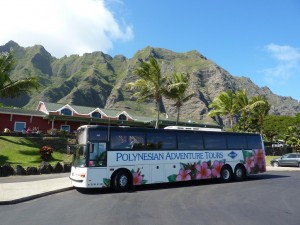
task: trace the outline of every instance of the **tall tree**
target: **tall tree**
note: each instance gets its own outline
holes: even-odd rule
[[[24,93],[30,93],[31,89],[34,89],[32,88],[38,89],[39,85],[38,81],[35,77],[31,77],[14,81],[10,79],[9,75],[15,63],[15,60],[12,53],[10,52],[6,52],[4,53],[0,53],[0,97],[3,98],[13,98],[18,96]]]
[[[246,121],[248,117],[249,117],[251,112],[255,107],[259,107],[261,105],[265,104],[265,101],[258,98],[253,98],[249,101],[246,91],[247,90],[238,90],[236,93],[236,101],[235,103],[237,108],[241,114],[241,116],[243,124],[243,131],[246,131]]]
[[[189,100],[194,96],[194,93],[190,94],[187,94],[187,92],[189,84],[190,76],[189,74],[179,73],[173,73],[173,75],[167,79],[166,83],[167,87],[163,93],[163,95],[175,101],[175,105],[177,110],[177,116],[176,125],[178,125],[180,114],[180,109],[183,104]]]
[[[287,141],[286,143],[291,146],[297,150],[300,148],[300,131],[299,127],[295,126],[290,126],[288,129],[288,131],[286,137]]]
[[[254,118],[257,118],[258,124],[257,123],[258,132],[262,133],[263,126],[264,122],[264,119],[268,114],[271,107],[271,106],[268,102],[266,98],[263,97],[258,95],[259,96],[256,96],[252,97],[250,103],[252,104],[256,102],[260,102],[262,101],[264,103],[258,104],[254,107],[252,112],[251,113]]]
[[[159,105],[161,101],[162,94],[165,89],[165,78],[162,77],[161,72],[160,66],[155,58],[151,57],[148,62],[141,62],[139,67],[135,68],[133,73],[141,78],[133,82],[129,83],[125,86],[132,90],[136,89],[138,91],[132,97],[136,97],[138,102],[141,102],[147,99],[154,99],[156,107],[157,112],[157,116],[155,128],[159,128],[159,119],[160,109]]]
[[[231,129],[233,126],[233,122],[234,118],[237,114],[238,113],[238,109],[236,105],[236,95],[230,90],[229,90],[225,92],[221,92],[218,96],[215,97],[213,101],[208,107],[213,109],[208,113],[208,116],[228,116]]]

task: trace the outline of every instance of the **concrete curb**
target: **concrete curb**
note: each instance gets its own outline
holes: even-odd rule
[[[29,196],[17,199],[4,201],[0,201],[0,205],[9,205],[16,204],[32,200],[43,197],[54,194],[67,191],[72,190],[75,188],[73,187],[66,187],[68,188],[64,188],[51,191]]]

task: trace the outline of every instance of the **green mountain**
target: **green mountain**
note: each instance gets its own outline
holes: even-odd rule
[[[0,52],[13,50],[16,58],[17,63],[11,74],[11,79],[19,79],[25,76],[37,76],[42,86],[39,91],[13,99],[0,99],[4,105],[35,109],[39,101],[43,101],[104,108],[112,108],[125,110],[136,115],[151,116],[155,116],[154,102],[149,100],[141,104],[136,103],[132,96],[132,92],[125,89],[126,84],[133,81],[138,78],[132,73],[134,67],[136,67],[140,61],[146,60],[151,56],[155,57],[161,65],[161,69],[164,75],[174,72],[187,72],[191,75],[190,92],[197,94],[181,108],[181,119],[186,120],[199,121],[199,119],[207,119],[208,105],[220,92],[230,89],[234,91],[241,89],[245,89],[250,97],[258,94],[266,97],[272,105],[271,113],[281,115],[293,115],[300,112],[300,103],[296,100],[289,97],[283,97],[273,94],[268,87],[259,87],[248,78],[233,76],[210,60],[196,51],[192,51],[184,53],[177,53],[166,49],[149,47],[140,50],[130,59],[120,55],[113,57],[101,52],[86,53],[82,56],[77,55],[65,56],[59,59],[55,58],[40,45],[24,48],[12,41],[0,47]],[[172,101],[167,99],[163,99],[161,106],[162,111],[170,118],[176,118],[176,113],[175,108]]]

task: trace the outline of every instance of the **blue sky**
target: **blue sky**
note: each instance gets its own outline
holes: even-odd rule
[[[246,76],[259,86],[267,86],[276,94],[283,96],[290,96],[300,101],[300,38],[300,1],[296,0],[190,0],[186,1],[178,0],[103,0],[0,0],[0,8],[16,6],[14,13],[16,20],[11,22],[11,26],[4,29],[0,36],[0,46],[10,40],[14,40],[24,47],[36,44],[41,44],[54,56],[59,57],[72,54],[81,54],[85,52],[102,51],[113,56],[119,54],[131,58],[135,52],[147,46],[165,48],[177,52],[196,50],[235,76]],[[0,26],[4,27],[3,21],[6,16],[3,12],[0,16]],[[32,7],[36,10],[31,13]]]

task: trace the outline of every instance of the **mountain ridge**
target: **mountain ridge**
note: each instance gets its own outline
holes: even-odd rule
[[[208,105],[220,92],[230,89],[234,91],[241,89],[246,89],[249,98],[255,95],[260,95],[266,97],[272,106],[270,112],[271,114],[292,116],[300,112],[300,104],[296,99],[276,95],[267,87],[259,87],[246,76],[234,76],[224,69],[195,50],[182,53],[174,52],[170,50],[148,46],[136,52],[132,58],[127,58],[122,55],[111,56],[100,51],[78,55],[65,56],[59,59],[54,57],[41,45],[23,48],[15,42],[11,41],[0,47],[0,52],[13,50],[17,62],[11,73],[11,79],[19,79],[26,76],[37,76],[42,86],[40,90],[29,95],[24,95],[15,99],[0,99],[0,102],[6,105],[34,109],[39,101],[59,103],[106,108],[112,108],[124,110],[138,115],[155,116],[154,101],[148,100],[141,104],[137,104],[132,96],[133,92],[124,88],[127,83],[139,78],[133,74],[133,69],[142,61],[155,57],[161,65],[161,71],[164,76],[174,72],[185,72],[191,75],[189,93],[195,92],[195,96],[181,108],[181,119],[196,121],[200,119],[207,119]],[[174,105],[171,100],[163,98],[161,105],[162,112],[169,117],[175,118],[176,113]]]

